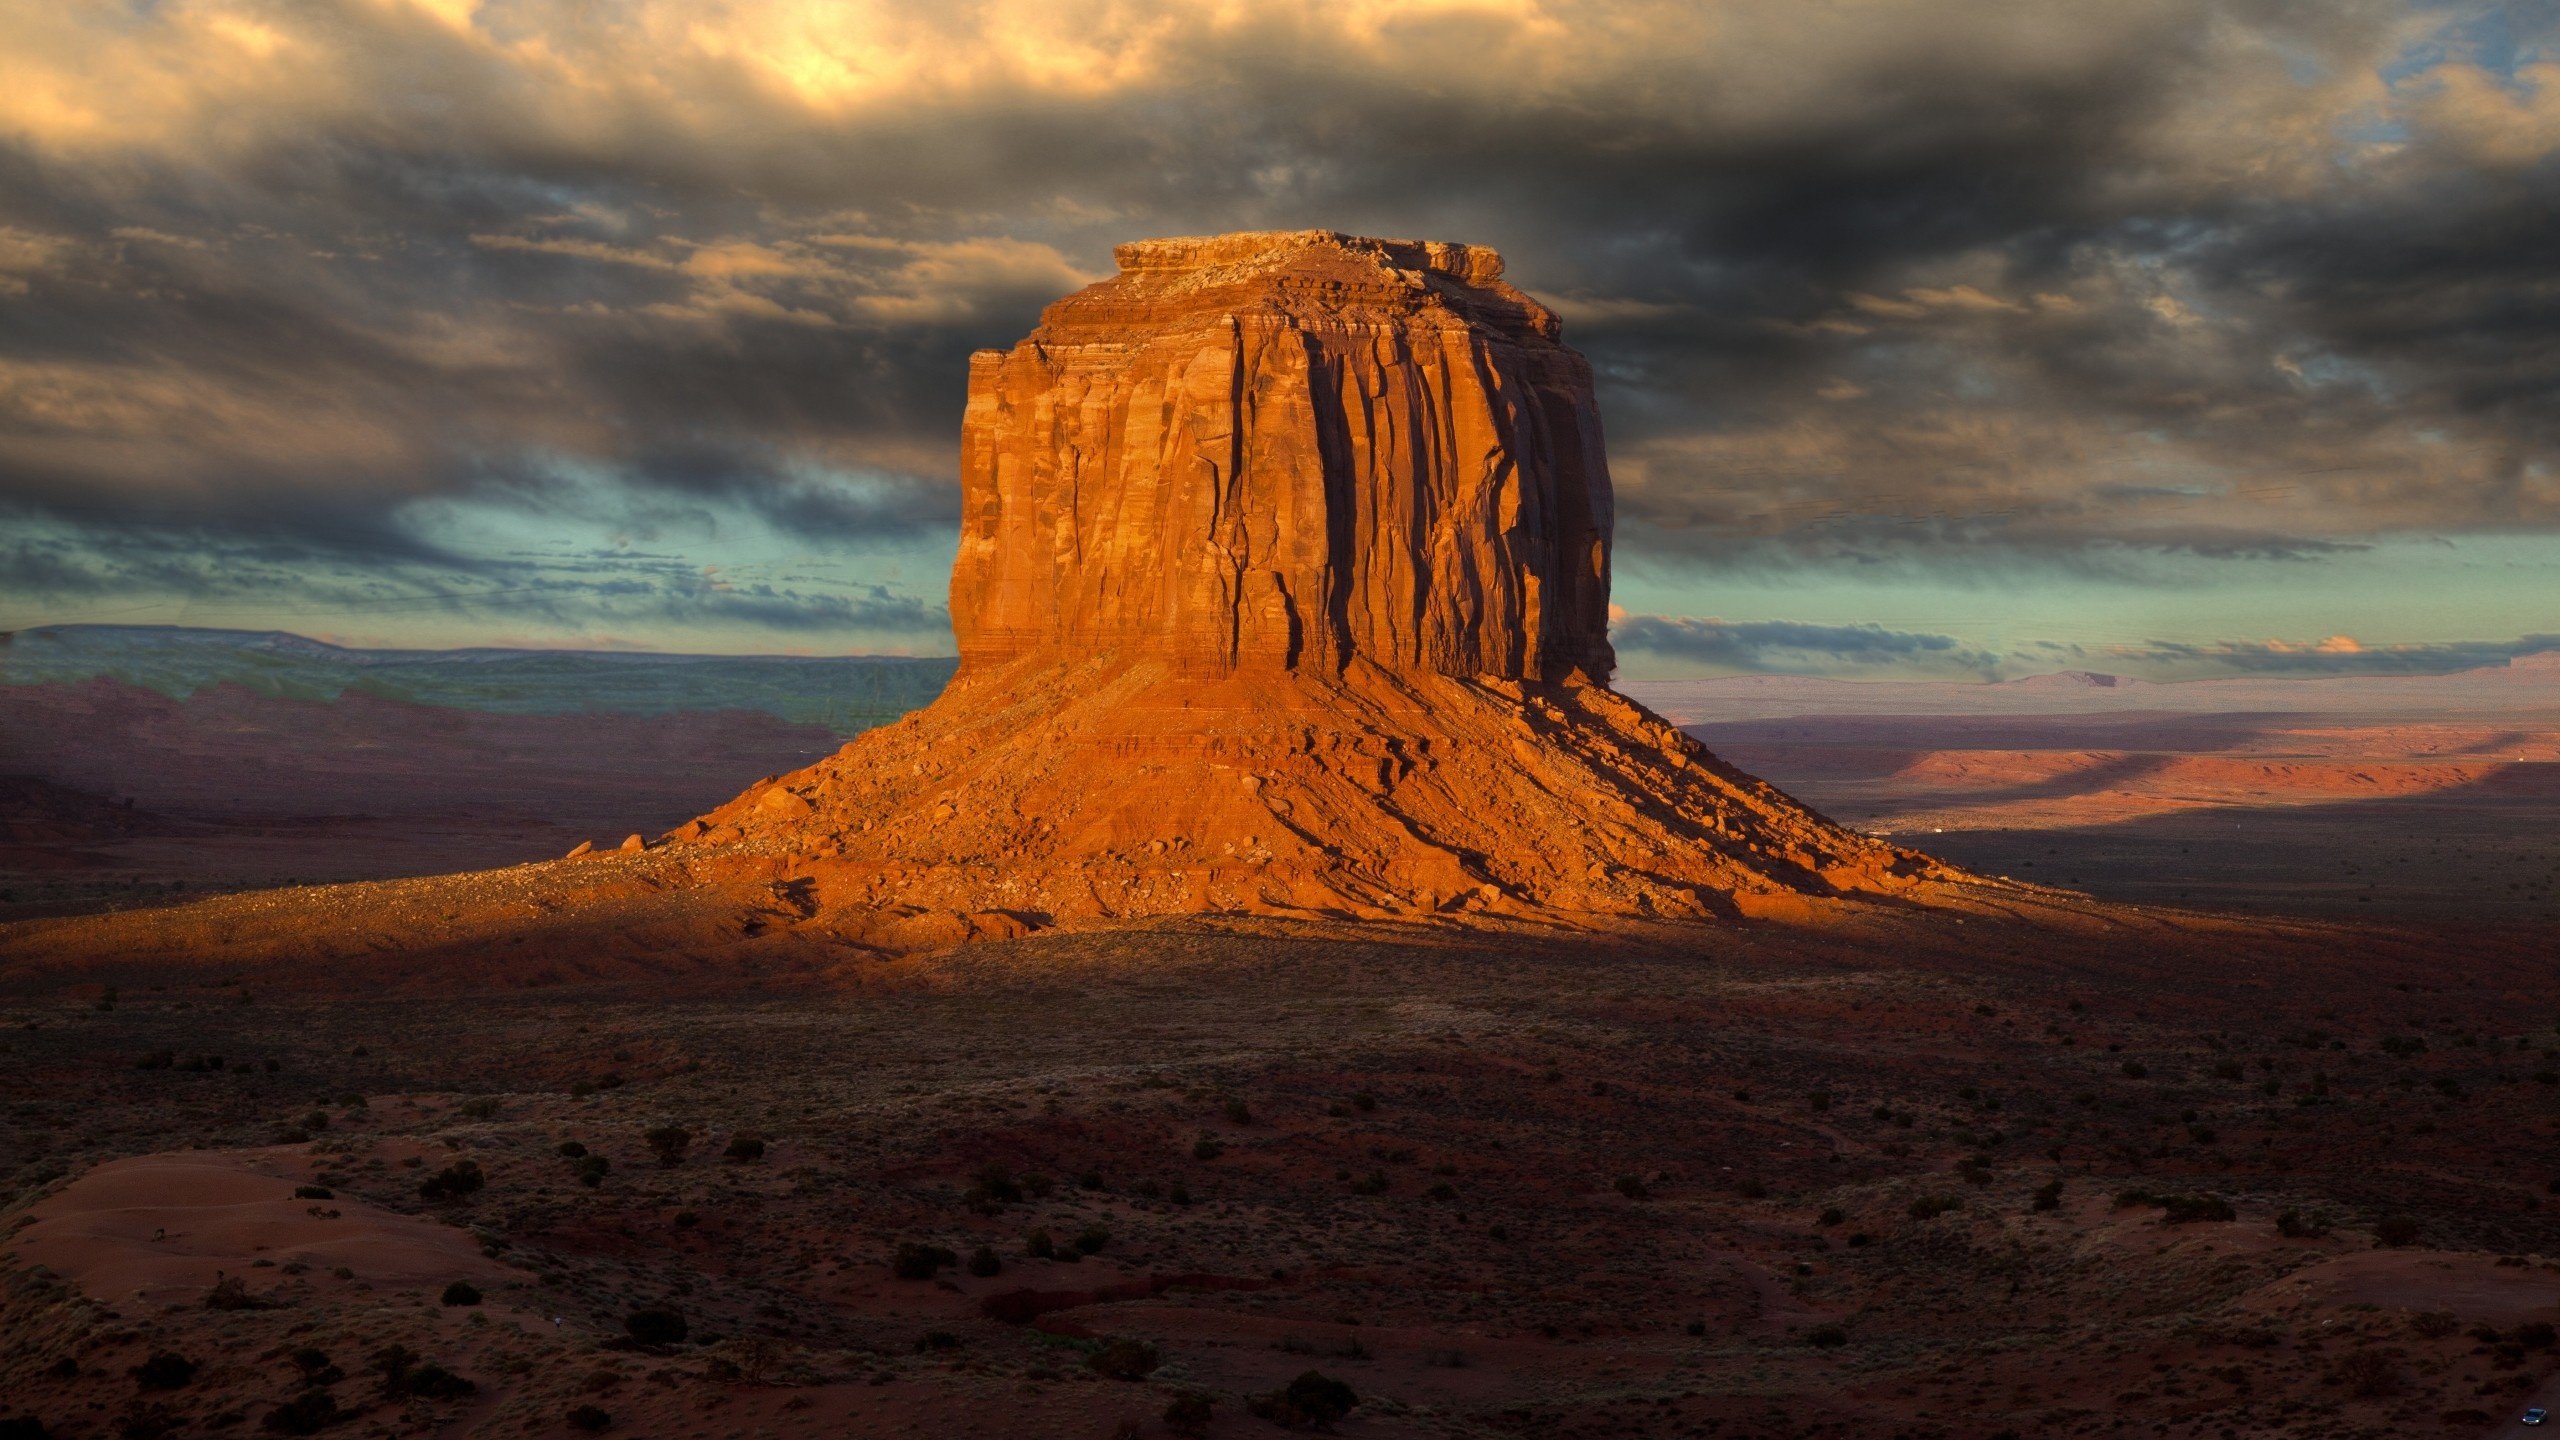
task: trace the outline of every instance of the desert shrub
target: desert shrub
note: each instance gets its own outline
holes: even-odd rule
[[[751,1163],[762,1160],[766,1150],[766,1142],[760,1137],[750,1134],[739,1134],[732,1137],[723,1151],[724,1158],[732,1163]]]
[[[174,1051],[164,1049],[148,1052],[137,1059],[135,1068],[147,1071],[163,1071],[173,1069],[177,1063]]]
[[[1197,1139],[1192,1150],[1193,1159],[1204,1162],[1215,1160],[1222,1154],[1225,1147],[1223,1141],[1214,1136],[1204,1135]]]
[[[970,1194],[974,1198],[997,1204],[1019,1203],[1023,1198],[1023,1189],[1006,1167],[1000,1164],[990,1163],[977,1171]]]
[[[1765,1183],[1756,1179],[1746,1179],[1736,1183],[1735,1193],[1743,1198],[1756,1200],[1768,1198],[1769,1190]]]
[[[2157,1206],[2160,1202],[2158,1196],[2148,1190],[2139,1188],[2128,1188],[2118,1192],[2114,1199],[2114,1209],[2124,1209],[2145,1206]]]
[[[475,1097],[459,1106],[462,1114],[472,1119],[487,1120],[495,1117],[499,1109],[499,1101],[494,1097]]]
[[[188,1422],[187,1416],[165,1404],[137,1404],[120,1417],[112,1432],[121,1440],[162,1440],[185,1429]]]
[[[939,1329],[929,1331],[918,1337],[914,1345],[915,1350],[920,1353],[946,1351],[959,1348],[961,1340],[955,1333]]]
[[[372,1358],[372,1368],[381,1378],[385,1398],[455,1399],[477,1392],[475,1383],[421,1357],[404,1346],[394,1344],[377,1351]]]
[[[597,1188],[610,1170],[610,1163],[605,1156],[590,1154],[579,1159],[573,1170],[574,1176],[581,1185],[590,1188]]]
[[[2405,1057],[2423,1053],[2427,1048],[2424,1040],[2414,1037],[2387,1035],[2378,1040],[2378,1048],[2391,1055]]]
[[[972,1254],[967,1265],[968,1274],[982,1278],[991,1277],[1001,1273],[1003,1263],[991,1246],[981,1245]]]
[[[1079,1175],[1076,1182],[1079,1188],[1090,1191],[1102,1191],[1105,1187],[1104,1180],[1098,1171],[1088,1170]]]
[[[690,1333],[689,1323],[680,1312],[668,1307],[644,1307],[628,1312],[624,1322],[625,1333],[634,1341],[645,1346],[666,1346],[683,1342]]]
[[[2245,1077],[2245,1068],[2242,1063],[2236,1060],[2227,1059],[2216,1064],[2213,1068],[2214,1076],[2229,1081],[2242,1081]]]
[[[2322,1238],[2331,1233],[2332,1223],[2324,1213],[2287,1206],[2276,1218],[2276,1227],[2280,1235],[2290,1238]]]
[[[1026,1254],[1035,1259],[1050,1259],[1056,1254],[1054,1240],[1045,1228],[1034,1228],[1026,1237]]]
[[[1961,1202],[1953,1196],[1931,1195],[1917,1198],[1911,1201],[1906,1208],[1907,1214],[1915,1220],[1931,1220],[1961,1208]]]
[[[2053,1179],[2037,1189],[2031,1197],[2031,1210],[2038,1212],[2046,1212],[2056,1210],[2060,1207],[2063,1183],[2060,1179]]]
[[[574,1099],[584,1099],[596,1094],[599,1088],[593,1081],[583,1079],[572,1082],[567,1093]]]
[[[2136,1079],[2146,1078],[2148,1073],[2147,1067],[2140,1061],[2128,1059],[2122,1063],[2121,1071],[2127,1078]]]
[[[1098,1223],[1089,1225],[1077,1235],[1073,1243],[1076,1251],[1085,1255],[1096,1254],[1108,1245],[1111,1237],[1108,1229]]]
[[[1633,1174],[1626,1174],[1616,1177],[1615,1187],[1620,1194],[1632,1200],[1642,1200],[1649,1197],[1650,1191],[1640,1176]]]
[[[1837,1207],[1826,1207],[1817,1217],[1817,1224],[1826,1227],[1832,1227],[1845,1223],[1847,1216],[1845,1211]]]
[[[2431,1311],[2419,1313],[2411,1318],[2412,1329],[2423,1339],[2440,1339],[2453,1334],[2460,1328],[2455,1316],[2447,1312]]]
[[[2387,1248],[2400,1248],[2416,1243],[2420,1235],[2420,1227],[2414,1218],[2401,1215],[2383,1217],[2376,1223],[2373,1231],[2377,1246]]]
[[[1366,1176],[1352,1182],[1350,1186],[1352,1193],[1362,1195],[1375,1195],[1384,1194],[1390,1187],[1390,1182],[1381,1170],[1372,1170]]]
[[[1183,1182],[1176,1181],[1168,1189],[1166,1197],[1171,1203],[1181,1206],[1188,1206],[1194,1203],[1194,1197]]]
[[[1809,1093],[1807,1098],[1810,1108],[1816,1112],[1827,1112],[1832,1106],[1834,1098],[1833,1093],[1827,1090],[1816,1090]]]
[[[1454,1187],[1444,1181],[1433,1184],[1425,1192],[1426,1198],[1440,1202],[1454,1201],[1458,1195]]]
[[[293,1193],[294,1198],[307,1200],[326,1201],[335,1199],[333,1190],[327,1186],[315,1185],[297,1186]]]
[[[1214,1416],[1214,1402],[1209,1396],[1195,1392],[1185,1392],[1176,1396],[1168,1405],[1162,1416],[1162,1421],[1170,1433],[1185,1440],[1199,1440],[1207,1435]]]
[[[662,1167],[675,1167],[681,1163],[693,1139],[692,1133],[682,1126],[667,1125],[654,1128],[645,1133],[644,1139]]]
[[[323,1350],[306,1346],[296,1350],[288,1357],[306,1386],[326,1387],[345,1378],[344,1373]]]
[[[1813,1327],[1805,1332],[1802,1338],[1807,1345],[1817,1348],[1827,1349],[1845,1346],[1848,1342],[1848,1334],[1841,1325],[1828,1323]]]
[[[477,1162],[466,1158],[455,1162],[421,1182],[419,1192],[422,1198],[439,1203],[460,1201],[482,1189],[485,1184],[485,1175]]]
[[[941,1268],[956,1264],[958,1257],[948,1248],[915,1242],[900,1242],[894,1254],[892,1264],[893,1275],[902,1280],[929,1280],[934,1278]]]
[[[1240,1126],[1252,1123],[1253,1115],[1247,1103],[1241,1097],[1231,1097],[1224,1103],[1223,1112],[1229,1122]]]
[[[1107,1378],[1132,1382],[1141,1380],[1160,1366],[1161,1358],[1155,1346],[1136,1339],[1122,1338],[1112,1340],[1088,1356],[1087,1366]]]
[[[283,1308],[285,1301],[250,1294],[243,1280],[236,1276],[227,1276],[220,1279],[208,1290],[203,1300],[204,1308],[220,1311],[261,1310]]]
[[[555,1153],[560,1157],[575,1160],[588,1156],[588,1148],[581,1142],[574,1140],[568,1140],[559,1143],[555,1148]]]
[[[483,1297],[477,1287],[466,1281],[456,1280],[446,1285],[440,1297],[442,1305],[449,1307],[471,1307],[480,1305]]]
[[[1029,1172],[1020,1177],[1020,1183],[1024,1191],[1034,1199],[1044,1199],[1052,1193],[1056,1183],[1052,1178],[1038,1172]]]
[[[261,1421],[261,1429],[269,1433],[302,1436],[314,1435],[330,1425],[350,1417],[350,1413],[341,1409],[334,1395],[324,1388],[311,1388],[271,1409]]]
[[[2404,1381],[2395,1352],[2377,1348],[2365,1348],[2341,1357],[2332,1367],[2330,1379],[2332,1384],[2359,1399],[2383,1398],[2398,1393]]]
[[[2171,1225],[2205,1222],[2228,1222],[2236,1219],[2236,1213],[2228,1201],[2216,1195],[2179,1193],[2160,1197],[2160,1206],[2164,1210],[2163,1223]]]
[[[1287,1429],[1326,1427],[1348,1415],[1360,1402],[1348,1384],[1324,1376],[1318,1371],[1308,1370],[1280,1390],[1248,1401],[1249,1412]]]
[[[1374,1093],[1364,1090],[1354,1094],[1351,1099],[1352,1108],[1364,1113],[1371,1112],[1376,1109],[1378,1101]]]
[[[567,1425],[576,1430],[591,1433],[601,1432],[611,1427],[612,1421],[609,1413],[593,1405],[580,1405],[569,1411],[564,1418]]]
[[[192,1382],[199,1368],[197,1363],[173,1352],[159,1350],[132,1369],[131,1374],[141,1390],[154,1391],[182,1389]]]

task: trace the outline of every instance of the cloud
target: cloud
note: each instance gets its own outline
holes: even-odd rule
[[[1612,639],[1634,670],[1659,672],[1665,667],[1714,673],[1802,674],[1843,678],[1943,678],[1994,681],[2072,668],[2164,680],[2262,675],[2295,677],[2438,674],[2507,664],[2513,658],[2560,650],[2560,634],[2527,634],[2513,639],[2408,643],[2367,643],[2342,634],[2313,639],[2155,640],[2100,644],[2031,638],[2004,645],[1974,645],[1948,635],[1893,630],[1874,625],[1829,625],[1790,621],[1727,622],[1722,619],[1620,612],[1613,618]]]
[[[2197,642],[2159,641],[2069,649],[2095,663],[2143,672],[2188,675],[2278,675],[2282,676],[2423,675],[2502,666],[2516,657],[2560,651],[2560,634],[2530,634],[2507,640],[2380,644],[2363,644],[2344,634],[2306,642],[2277,639]],[[2048,653],[2064,647],[2044,646]]]
[[[2158,557],[2321,562],[2392,536],[2560,531],[2560,325],[2553,321],[2547,222],[2560,194],[2560,20],[2523,0],[2287,6],[2244,0],[1887,0],[1840,8],[1774,0],[1219,1],[584,0],[72,0],[14,15],[0,129],[0,503],[98,537],[117,529],[397,565],[440,561],[420,514],[499,499],[533,513],[739,513],[848,546],[948,532],[966,355],[1024,334],[1043,304],[1104,271],[1111,243],[1141,235],[1315,224],[1496,243],[1596,362],[1621,492],[1621,547],[1671,568],[2072,567],[2140,578]]]
[[[1623,651],[1641,651],[1690,665],[1745,672],[1831,674],[1869,670],[1994,677],[2002,665],[2002,656],[1943,635],[1890,630],[1876,625],[1825,625],[1786,621],[1730,622],[1719,619],[1621,612],[1612,619],[1612,640]]]

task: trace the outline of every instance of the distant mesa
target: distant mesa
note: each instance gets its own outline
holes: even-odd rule
[[[2508,668],[2515,670],[2560,672],[2560,648],[2511,657],[2508,663]]]
[[[972,357],[962,449],[962,533],[950,589],[961,669],[933,706],[859,738],[822,763],[760,785],[666,838],[677,856],[752,858],[791,881],[802,922],[881,943],[1196,912],[1355,917],[1801,915],[1824,897],[1902,892],[1952,871],[1825,821],[1607,688],[1611,493],[1588,365],[1488,248],[1306,231],[1144,241],[1118,249],[1119,274],[1054,304],[1021,344]]]
[[[2002,682],[2013,687],[2036,689],[2068,689],[2079,690],[2128,688],[2145,683],[2132,678],[2085,670],[2067,670],[2024,677]]]

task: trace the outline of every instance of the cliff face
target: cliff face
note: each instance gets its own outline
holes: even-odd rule
[[[974,356],[963,439],[963,519],[950,600],[964,668],[978,670],[1031,657],[1159,659],[1190,675],[1257,670],[1339,674],[1357,658],[1387,670],[1536,680],[1608,676],[1609,485],[1587,363],[1560,343],[1555,316],[1500,279],[1501,258],[1483,247],[1379,241],[1313,231],[1140,242],[1118,248],[1119,275],[1049,307],[1038,330],[1011,350]]]
[[[1832,825],[1606,688],[1610,493],[1587,365],[1561,343],[1554,315],[1506,284],[1491,250],[1301,232],[1145,242],[1120,248],[1120,274],[1056,304],[1020,346],[974,357],[964,440],[964,523],[950,597],[963,666],[938,701],[805,770],[766,781],[669,837],[693,876],[766,875],[789,908],[766,921],[891,949],[1052,926],[1193,913],[1402,918],[1439,924],[1592,923],[1601,917],[1803,916],[1825,898],[1917,892],[1952,875],[1935,862]]]

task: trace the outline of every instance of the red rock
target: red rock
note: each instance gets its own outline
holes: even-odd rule
[[[1119,248],[1120,274],[1055,304],[1020,346],[974,357],[964,431],[962,539],[950,591],[962,671],[936,703],[802,771],[773,779],[669,837],[701,867],[749,861],[791,887],[790,922],[901,950],[1014,933],[1027,926],[1199,912],[1404,917],[1471,925],[1496,917],[1763,915],[1807,919],[1824,898],[1957,878],[1935,862],[1830,824],[1606,688],[1610,491],[1587,363],[1562,344],[1555,316],[1500,280],[1501,259],[1482,247],[1364,239],[1320,231],[1141,242]]]
[[[1587,362],[1561,344],[1554,315],[1500,280],[1501,259],[1484,247],[1380,241],[1316,232],[1140,242],[1118,248],[1121,274],[1050,307],[1039,329],[1011,350],[973,356],[963,444],[963,521],[951,602],[963,667],[977,670],[1030,657],[1161,659],[1188,673],[1217,675],[1245,669],[1338,673],[1357,657],[1391,670],[1538,680],[1606,676],[1610,495]]]

